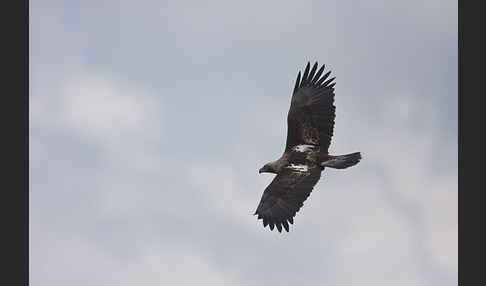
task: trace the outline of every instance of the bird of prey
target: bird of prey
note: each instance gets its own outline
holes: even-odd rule
[[[328,79],[330,70],[322,76],[325,64],[319,70],[317,61],[310,70],[310,62],[308,62],[301,79],[301,72],[298,73],[287,118],[288,129],[285,149],[283,154],[278,160],[265,164],[258,173],[272,173],[277,174],[264,191],[260,202],[254,215],[258,215],[258,220],[262,218],[264,228],[268,225],[271,231],[276,227],[280,233],[283,227],[288,233],[289,223],[293,225],[293,219],[298,212],[320,178],[322,171],[327,167],[338,169],[344,169],[356,165],[361,159],[361,153],[357,152],[344,155],[329,155],[328,151],[333,133],[335,116],[334,95],[334,77]]]

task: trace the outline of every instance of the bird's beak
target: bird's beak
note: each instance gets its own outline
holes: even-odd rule
[[[260,169],[259,170],[259,174],[263,173],[262,172],[262,168]]]

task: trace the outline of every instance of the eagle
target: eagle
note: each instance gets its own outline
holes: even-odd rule
[[[333,133],[335,118],[334,93],[334,77],[328,79],[331,72],[329,71],[323,75],[325,64],[317,71],[318,65],[317,60],[311,69],[308,61],[301,79],[301,74],[299,70],[292,95],[290,107],[287,117],[288,130],[284,153],[278,160],[267,163],[259,169],[259,173],[272,173],[277,174],[264,191],[254,215],[258,215],[257,221],[262,219],[264,228],[268,225],[271,231],[276,227],[280,233],[283,227],[289,233],[289,225],[294,223],[294,218],[320,178],[322,172],[326,167],[338,169],[344,169],[356,165],[361,159],[361,152],[356,152],[344,155],[330,155],[328,151]]]

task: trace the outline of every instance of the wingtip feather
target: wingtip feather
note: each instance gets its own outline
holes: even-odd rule
[[[316,85],[320,85],[326,80],[329,75],[330,75],[331,71],[329,71],[325,74],[324,75],[324,76],[316,82]]]
[[[298,74],[295,84],[294,89],[294,93],[296,92],[300,85],[301,73],[299,70]]]
[[[312,80],[311,83],[313,86],[319,79],[319,78],[324,70],[325,68],[325,64],[323,64],[321,68],[318,71]]]
[[[314,76],[317,69],[318,65],[317,61],[316,61],[312,68],[308,77],[308,78],[307,82],[310,83],[312,82]]]
[[[289,226],[287,222],[285,221],[283,221],[282,225],[283,223],[283,226],[288,233],[289,231]]]
[[[301,87],[306,85],[310,67],[310,62],[308,62],[304,71],[303,77],[302,78]]]

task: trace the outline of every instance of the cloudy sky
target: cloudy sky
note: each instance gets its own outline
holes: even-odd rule
[[[369,285],[380,286],[457,285],[457,0],[371,1],[86,1],[30,0],[30,285],[297,285]],[[344,170],[327,169],[297,216],[290,233],[270,232],[252,215],[272,174],[257,174],[261,165],[282,155],[286,136],[286,117],[297,72],[313,61],[326,64],[336,78],[336,125],[330,153],[339,154],[361,151],[364,159],[355,167]]]

